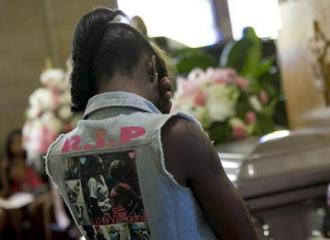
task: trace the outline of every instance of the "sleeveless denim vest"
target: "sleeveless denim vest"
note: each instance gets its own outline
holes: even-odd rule
[[[193,118],[185,114],[167,115],[161,114],[153,104],[144,98],[128,92],[113,92],[96,95],[88,103],[83,120],[79,121],[76,128],[72,131],[59,137],[49,148],[46,158],[46,170],[50,178],[59,191],[70,211],[79,229],[86,239],[105,239],[110,240],[117,239],[193,240],[216,239],[211,229],[207,223],[190,189],[178,184],[170,173],[166,170],[161,140],[161,127],[173,116],[181,117],[198,124]]]

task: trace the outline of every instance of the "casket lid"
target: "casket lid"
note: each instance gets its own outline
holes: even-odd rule
[[[294,189],[330,182],[330,132],[319,129],[307,129],[299,131],[291,132],[285,136],[263,142],[257,141],[249,142],[249,151],[242,151],[238,154],[242,157],[236,161],[230,158],[226,158],[226,154],[220,154],[226,171],[245,197],[249,197],[278,192],[287,191]],[[235,170],[226,168],[227,162],[237,162],[237,167]],[[241,147],[240,149],[247,149],[247,147]]]

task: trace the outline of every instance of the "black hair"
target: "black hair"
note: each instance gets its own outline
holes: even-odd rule
[[[114,160],[111,164],[109,170],[110,175],[116,180],[119,181],[125,176],[125,170],[127,166],[127,161],[123,160]]]
[[[15,157],[14,154],[11,149],[12,144],[15,136],[21,136],[22,138],[22,133],[21,129],[12,129],[14,130],[10,131],[5,142],[5,157],[9,160],[14,158]],[[22,146],[23,155],[24,153],[24,157],[25,159],[27,155],[26,151],[25,151]]]
[[[168,75],[164,62],[146,37],[137,30],[127,24],[121,23],[117,23],[111,22],[118,16],[125,16],[125,14],[119,10],[113,10],[106,8],[98,8],[84,15],[76,27],[73,40],[72,59],[73,69],[71,75],[71,87],[72,111],[83,111],[85,108],[89,99],[96,94],[101,81],[110,79],[116,72],[127,75],[130,75],[142,56],[147,56],[156,55],[157,70],[159,78]]]

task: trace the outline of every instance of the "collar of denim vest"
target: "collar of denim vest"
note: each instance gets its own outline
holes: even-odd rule
[[[112,107],[118,107],[125,108],[129,110],[135,110],[153,113],[160,113],[160,112],[153,103],[146,99],[138,95],[129,92],[119,91],[117,92],[112,92],[102,93],[94,96],[89,100],[85,111],[83,115],[84,119],[88,118],[93,115],[93,114],[102,110],[108,109]]]

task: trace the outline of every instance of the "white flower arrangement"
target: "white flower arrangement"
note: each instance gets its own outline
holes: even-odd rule
[[[24,144],[30,159],[37,159],[44,154],[45,154],[50,144],[57,138],[59,134],[71,130],[77,122],[79,118],[71,112],[70,108],[71,102],[69,90],[68,91],[67,73],[60,69],[49,69],[41,74],[40,80],[43,86],[35,90],[31,95],[29,99],[29,105],[26,114],[26,120],[23,128]]]

